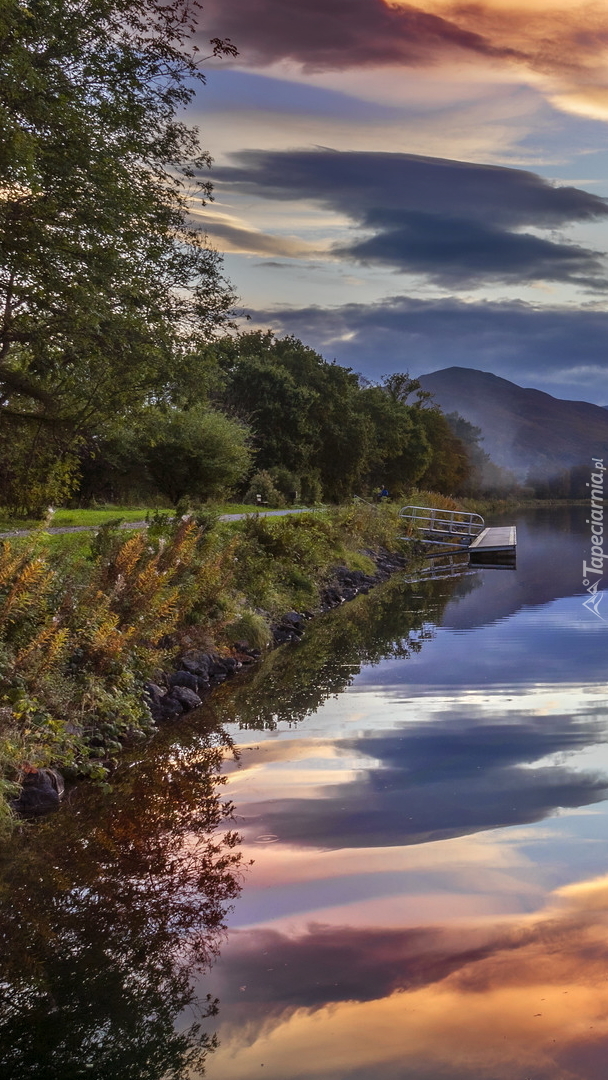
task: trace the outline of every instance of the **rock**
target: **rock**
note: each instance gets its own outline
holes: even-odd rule
[[[336,606],[342,603],[342,597],[339,591],[332,587],[328,587],[324,592],[323,597],[324,603],[330,606]]]
[[[150,702],[158,704],[166,694],[166,690],[155,683],[151,682],[146,682],[144,685],[144,692]]]
[[[234,657],[231,656],[222,658],[222,662],[227,674],[232,675],[241,667],[241,663]]]
[[[291,611],[282,616],[281,623],[288,626],[299,627],[303,624],[303,619],[301,614],[295,611]]]
[[[221,675],[226,676],[228,669],[224,660],[225,659],[215,655],[212,658],[209,668],[209,676],[211,679],[215,676]]]
[[[190,688],[182,686],[173,686],[167,697],[166,701],[177,701],[182,707],[183,711],[189,711],[200,706],[202,703],[200,696]]]
[[[14,803],[15,810],[19,813],[30,816],[39,816],[57,810],[59,806],[64,793],[64,783],[63,778],[57,770],[50,768],[44,768],[28,772],[23,779],[22,789],[18,799]]]
[[[206,676],[202,676],[197,678],[197,686],[196,691],[201,697],[210,691],[210,679]]]
[[[169,683],[172,689],[177,686],[185,687],[198,693],[198,686],[199,678],[194,674],[188,671],[183,670],[172,674],[169,677]]]
[[[184,654],[180,659],[180,663],[183,670],[187,671],[197,676],[203,676],[208,675],[212,660],[209,654],[202,651],[193,649]]]

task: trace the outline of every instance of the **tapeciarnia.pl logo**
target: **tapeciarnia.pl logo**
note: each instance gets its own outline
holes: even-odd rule
[[[591,547],[590,564],[583,560],[583,585],[589,595],[583,602],[583,606],[594,613],[601,621],[607,621],[599,611],[599,607],[604,595],[599,587],[603,579],[604,561],[608,556],[603,550],[604,542],[603,529],[604,509],[603,505],[604,493],[604,475],[606,468],[601,458],[592,458],[592,469],[590,481],[586,486],[590,488],[590,518],[586,520],[591,528]]]

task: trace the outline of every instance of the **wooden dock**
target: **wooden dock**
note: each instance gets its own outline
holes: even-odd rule
[[[514,559],[516,552],[517,540],[515,526],[503,526],[499,527],[487,527],[472,541],[468,549],[472,561],[484,562],[488,556],[493,559]]]
[[[449,551],[468,552],[470,563],[485,566],[495,565],[499,566],[514,565],[517,543],[515,526],[485,527],[484,519],[476,513],[464,511],[410,505],[402,508],[398,516],[408,524],[409,534],[400,539],[410,540],[417,536],[426,544],[435,546],[441,550],[436,553],[439,557]]]

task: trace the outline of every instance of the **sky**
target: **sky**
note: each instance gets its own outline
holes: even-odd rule
[[[278,335],[295,334],[324,355],[373,379],[404,369],[415,375],[455,365],[479,368],[565,398],[608,404],[607,326],[608,322],[608,6],[600,0],[480,0],[479,4],[429,0],[416,4],[378,0],[207,0],[199,20],[200,51],[212,37],[231,38],[239,57],[206,62],[207,85],[198,89],[189,113],[213,159],[214,202],[193,211],[214,245],[225,254],[225,267],[253,327],[271,327]]]

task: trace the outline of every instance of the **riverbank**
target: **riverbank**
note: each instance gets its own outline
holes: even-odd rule
[[[366,591],[406,564],[399,537],[403,530],[397,507],[360,505],[320,513],[272,519],[253,517],[234,523],[221,523],[204,516],[151,522],[147,529],[127,537],[107,524],[99,530],[87,552],[67,557],[54,550],[43,532],[3,547],[0,562],[0,819],[5,830],[14,824],[14,804],[33,811],[57,803],[62,780],[88,776],[107,786],[122,749],[152,735],[160,724],[197,706],[212,688],[275,645],[301,637],[307,618]]]

